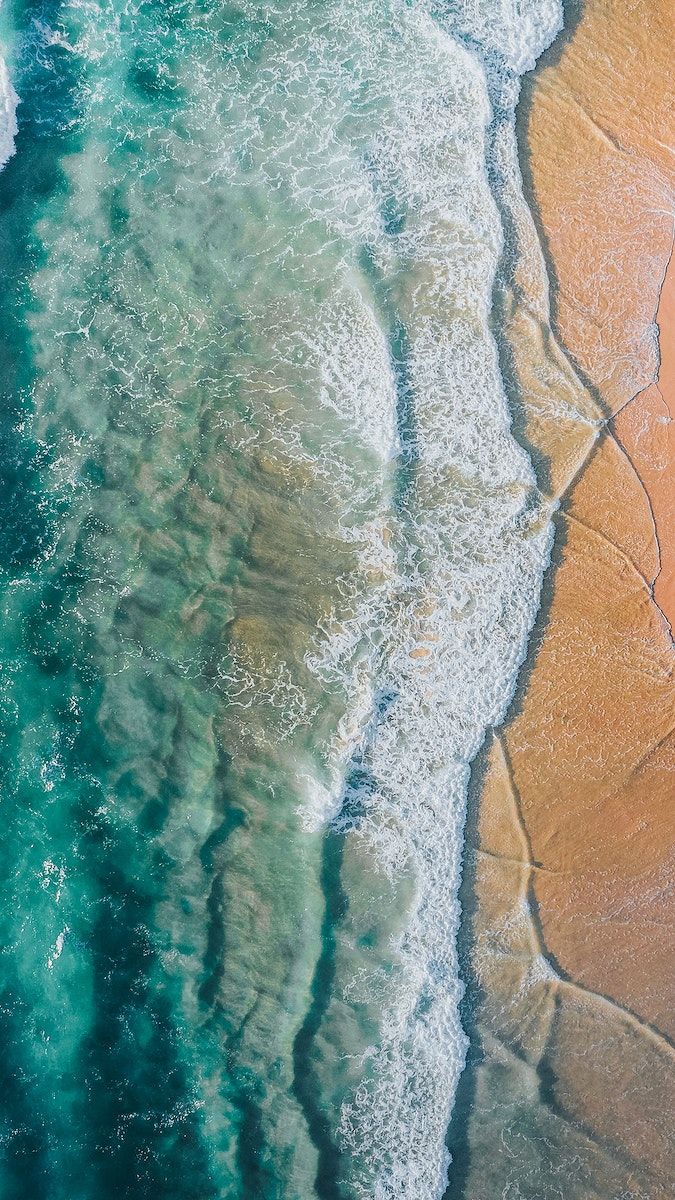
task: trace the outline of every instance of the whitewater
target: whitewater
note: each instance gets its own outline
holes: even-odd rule
[[[541,583],[551,548],[550,508],[538,492],[530,462],[514,440],[490,322],[491,294],[503,245],[500,217],[488,180],[488,170],[523,198],[515,147],[508,139],[514,130],[519,78],[559,31],[562,14],[558,4],[534,5],[515,13],[513,6],[421,5],[397,12],[395,40],[376,47],[379,129],[370,148],[369,169],[376,204],[368,237],[382,321],[390,330],[390,346],[378,372],[388,386],[378,406],[369,405],[370,436],[378,414],[395,407],[398,435],[391,500],[378,556],[383,580],[359,615],[358,634],[372,645],[365,682],[362,662],[352,671],[349,712],[360,711],[359,732],[345,741],[351,768],[327,811],[334,826],[357,839],[389,878],[410,875],[412,892],[404,926],[389,942],[390,973],[358,961],[344,991],[384,1010],[377,1042],[362,1047],[363,1079],[341,1105],[339,1132],[358,1162],[353,1188],[363,1197],[441,1197],[450,1163],[444,1139],[467,1045],[458,1015],[462,989],[456,951],[464,817],[470,765],[489,727],[497,726],[506,712],[538,606]],[[347,668],[342,628],[315,664],[329,675]],[[496,98],[500,122],[489,163],[488,134]],[[361,217],[374,201],[365,195],[357,206]]]
[[[46,969],[49,987],[33,1001],[50,1051],[36,1070],[53,1098],[65,1073],[87,1092],[104,1073],[91,1029],[121,1027],[110,1070],[125,1106],[100,1122],[124,1130],[149,1106],[145,1185],[159,1195],[214,1195],[440,1200],[448,1179],[446,1134],[468,1044],[458,1016],[462,989],[456,946],[466,798],[471,766],[488,730],[504,719],[528,645],[552,544],[551,505],[513,431],[493,323],[492,298],[505,246],[502,205],[509,204],[543,296],[543,263],[522,191],[514,131],[519,82],[563,26],[558,0],[414,2],[278,0],[233,6],[92,4],[83,0],[13,33],[11,67],[21,106],[3,67],[0,154],[5,182],[21,155],[22,107],[60,165],[52,193],[37,192],[15,288],[25,307],[27,375],[15,431],[32,435],[54,526],[3,592],[18,670],[12,700],[25,736],[15,792],[30,778],[60,819],[32,828],[26,878],[40,881],[36,942],[27,959],[11,913],[7,933],[24,987]],[[45,1100],[51,1144],[64,1146],[64,1196],[98,1137],[73,1088],[63,1106]],[[147,995],[176,1096],[158,1115],[156,1050],[137,1066],[137,1046],[151,1044],[144,1014]],[[110,951],[104,920],[94,943],[87,928],[103,904],[124,913],[128,893],[141,896]],[[46,620],[57,650],[23,649],[22,600]],[[49,1015],[75,993],[86,998],[63,1036]],[[186,1167],[172,1128],[189,1128],[200,1168]],[[130,957],[139,976],[118,996],[110,980]],[[97,826],[102,842],[85,849],[82,830]]]

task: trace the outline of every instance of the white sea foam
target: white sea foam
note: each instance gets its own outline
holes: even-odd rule
[[[405,870],[415,878],[415,896],[393,950],[397,968],[383,992],[381,970],[342,981],[343,991],[383,1006],[379,1042],[365,1050],[363,1082],[343,1104],[340,1135],[354,1153],[353,1184],[362,1195],[380,1200],[429,1200],[442,1194],[448,1160],[444,1137],[467,1043],[459,1021],[460,982],[456,946],[463,829],[469,768],[488,726],[503,719],[535,615],[552,536],[530,463],[514,439],[489,320],[492,284],[503,240],[499,214],[488,184],[486,131],[491,114],[483,50],[516,104],[518,73],[529,68],[560,25],[560,6],[547,1],[520,6],[472,3],[369,6],[360,1],[311,10],[301,2],[283,11],[289,27],[257,64],[248,89],[227,100],[238,141],[220,148],[220,170],[235,183],[242,159],[253,179],[292,206],[288,225],[271,221],[248,252],[253,262],[275,264],[318,300],[304,311],[256,281],[247,315],[267,332],[270,391],[280,398],[267,437],[312,466],[333,490],[337,533],[360,549],[361,578],[343,581],[353,603],[321,632],[308,666],[344,687],[350,703],[326,757],[329,781],[312,787],[303,762],[297,784],[312,793],[304,811],[310,825],[330,818],[366,846],[372,861],[393,877]],[[347,763],[357,758],[369,777],[357,804],[338,809]],[[314,403],[298,423],[298,380],[303,378]],[[326,231],[320,254],[304,252],[309,233],[319,225]],[[384,467],[398,448],[396,471],[389,481]],[[327,409],[337,418],[325,438]],[[353,458],[359,442],[369,455]]]
[[[504,66],[518,76],[534,68],[537,59],[563,26],[563,10],[560,0],[429,0],[426,5],[439,21],[458,33],[471,38],[483,52],[493,52]]]
[[[361,65],[377,104],[377,130],[367,149],[372,194],[354,220],[352,235],[367,234],[382,283],[405,333],[404,413],[400,431],[408,474],[402,499],[391,515],[392,543],[383,547],[382,580],[359,612],[372,695],[386,693],[393,699],[382,716],[371,710],[351,748],[369,772],[354,822],[351,804],[335,822],[363,842],[385,871],[414,873],[417,894],[394,950],[400,968],[385,997],[380,1042],[368,1051],[369,1070],[342,1110],[341,1137],[355,1151],[357,1191],[376,1200],[421,1200],[442,1195],[448,1162],[444,1136],[467,1045],[457,1012],[462,991],[456,949],[463,826],[469,767],[487,728],[503,719],[535,615],[552,537],[546,514],[539,505],[531,465],[513,437],[488,317],[492,283],[501,246],[501,229],[486,175],[486,129],[490,116],[485,68],[476,44],[497,56],[498,69],[516,81],[515,74],[529,68],[561,23],[558,4],[526,5],[517,20],[512,6],[463,5],[433,11],[430,5],[396,11],[395,37],[382,32]],[[363,662],[338,630],[315,659],[317,669],[341,675],[364,714]],[[398,210],[393,232],[373,219],[372,199]],[[374,969],[371,998],[382,998],[380,974]],[[359,979],[359,995],[367,995],[369,982]],[[374,649],[376,630],[384,640]]]
[[[4,166],[15,151],[15,140],[18,130],[16,111],[19,99],[10,79],[8,69],[4,60],[0,58],[0,169]]]
[[[218,357],[218,384],[227,393],[222,422],[234,450],[264,447],[281,473],[287,459],[316,481],[318,534],[340,537],[357,551],[358,573],[336,583],[344,602],[321,630],[307,664],[317,676],[341,683],[349,703],[325,756],[323,782],[313,784],[304,759],[297,770],[311,825],[330,820],[362,843],[381,872],[412,875],[416,885],[404,928],[391,948],[398,968],[387,977],[379,965],[340,981],[343,996],[383,1007],[379,1041],[364,1049],[364,1081],[343,1104],[340,1134],[353,1149],[355,1186],[374,1200],[430,1200],[442,1193],[447,1162],[444,1135],[467,1044],[457,1012],[461,993],[455,941],[466,791],[470,765],[487,727],[503,718],[535,614],[551,537],[527,457],[514,441],[489,320],[490,296],[503,234],[486,173],[486,130],[491,114],[484,51],[515,104],[518,74],[531,66],[561,21],[555,0],[459,0],[455,3],[279,0],[266,6],[242,0],[240,12],[275,31],[249,55],[224,51],[216,66],[197,55],[191,66],[183,117],[194,139],[171,129],[137,131],[177,163],[176,196],[189,176],[188,222],[176,238],[195,236],[194,198],[220,186],[233,218],[219,262],[223,282],[219,334],[233,363],[231,380]],[[212,672],[235,713],[260,702],[280,716],[264,730],[282,746],[313,714],[286,663],[226,660]],[[85,99],[107,129],[119,82],[113,71],[94,80]],[[104,19],[69,47],[95,62],[121,31]],[[108,161],[90,150],[67,165],[82,192],[97,186]],[[359,786],[345,781],[347,763],[356,756],[368,774],[355,819],[340,797]],[[4,142],[12,153],[16,96],[4,74]],[[158,350],[143,337],[135,369],[151,372]],[[75,225],[67,255],[89,255],[89,244]],[[174,258],[168,258],[166,294],[179,287]],[[201,318],[197,310],[179,335],[190,340]],[[286,1092],[282,1123],[296,1140]],[[65,929],[56,941],[50,967],[63,949]],[[129,180],[130,203],[144,181]]]
[[[319,528],[358,549],[359,574],[338,583],[344,603],[320,632],[307,666],[346,692],[348,709],[325,753],[321,783],[313,784],[304,759],[297,768],[308,824],[331,820],[363,845],[380,871],[415,878],[404,930],[391,948],[397,966],[384,991],[382,969],[341,980],[342,993],[382,1007],[379,1041],[364,1050],[363,1082],[343,1104],[339,1134],[354,1153],[353,1185],[374,1200],[430,1200],[442,1194],[447,1166],[445,1131],[467,1046],[458,1015],[461,992],[456,945],[464,815],[470,766],[488,727],[504,717],[537,608],[552,536],[528,458],[513,437],[489,319],[492,286],[502,243],[500,220],[486,172],[490,69],[515,105],[518,78],[559,28],[562,10],[555,0],[380,3],[349,0],[321,5],[286,1],[265,6],[273,37],[252,56],[227,63],[211,78],[195,63],[194,92],[200,103],[189,115],[214,153],[194,165],[208,186],[223,180],[250,219],[236,228],[236,251],[223,263],[241,305],[242,346],[232,386],[239,408],[227,417],[233,445],[262,444],[279,460],[292,459],[326,487]],[[245,706],[261,695],[280,710],[279,743],[305,716],[293,682],[268,664],[254,670],[240,663],[231,702]],[[356,758],[369,777],[356,806],[339,804],[358,785],[346,782],[347,764]],[[258,18],[259,6],[242,6]]]

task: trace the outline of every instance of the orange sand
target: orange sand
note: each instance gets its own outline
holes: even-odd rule
[[[672,837],[674,691],[672,644],[663,618],[650,593],[661,560],[667,562],[656,582],[666,604],[673,565],[673,531],[663,523],[673,491],[664,480],[667,425],[646,423],[660,392],[652,382],[660,365],[650,336],[672,242],[673,177],[667,144],[675,130],[666,102],[673,37],[670,0],[588,0],[580,24],[558,60],[534,78],[527,129],[530,177],[556,283],[555,329],[607,413],[618,411],[619,442],[609,428],[563,505],[562,562],[556,574],[548,625],[522,708],[504,734],[535,860],[543,865],[535,886],[545,938],[551,953],[569,974],[664,1028],[673,1020],[662,880]],[[672,346],[664,339],[661,390],[673,384]],[[664,327],[673,305],[670,280],[660,299]],[[660,555],[652,511],[658,512],[662,545]]]
[[[615,417],[614,426],[617,437],[629,456],[650,497],[660,552],[660,566],[654,587],[654,597],[673,629],[675,624],[675,424],[672,420],[675,415],[675,259],[671,256],[660,298],[657,316],[660,353],[658,380],[645,389]]]
[[[555,326],[565,345],[610,412],[614,412],[652,380],[656,363],[653,330],[657,292],[673,243],[673,116],[671,67],[675,46],[673,7],[669,0],[584,0],[582,20],[561,53],[554,47],[552,65],[538,71],[530,88],[527,136],[531,152],[529,166],[536,203],[556,284]]]
[[[660,289],[672,247],[673,135],[669,74],[674,45],[671,0],[586,0],[581,21],[527,84],[521,116],[528,148],[523,174],[531,187],[554,286],[553,328],[594,411],[610,419],[598,441],[582,421],[556,440],[553,420],[542,420],[542,403],[530,390],[523,395],[524,436],[554,493],[561,495],[556,555],[531,661],[508,724],[488,749],[474,841],[474,955],[482,996],[477,1014],[487,1058],[476,1074],[478,1097],[492,1075],[500,1081],[503,1115],[527,1109],[530,1134],[486,1165],[473,1154],[468,1198],[499,1195],[510,1178],[522,1183],[528,1154],[576,1164],[565,1177],[565,1200],[628,1195],[655,1200],[675,1195],[675,1165],[667,1122],[673,1102],[675,1011],[672,977],[675,724],[672,641],[665,615],[675,618],[675,540],[672,426],[665,420],[675,401],[675,269]],[[470,1140],[490,1146],[487,1101],[472,1120]],[[661,341],[658,362],[654,323],[657,307]]]

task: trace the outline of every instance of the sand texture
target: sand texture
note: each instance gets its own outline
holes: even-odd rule
[[[675,43],[671,5],[662,1],[588,0],[581,17],[569,11],[567,30],[527,83],[520,112],[524,172],[552,285],[550,320],[543,342],[549,368],[554,361],[571,399],[566,423],[548,415],[532,381],[543,378],[540,363],[514,381],[516,430],[533,455],[542,489],[560,498],[555,550],[529,658],[507,725],[492,739],[474,773],[464,890],[467,993],[464,1018],[474,1042],[451,1133],[453,1200],[487,1200],[497,1196],[662,1200],[675,1194],[675,1163],[669,1132],[675,1070],[673,970],[673,808],[675,765],[672,621],[674,608],[673,440],[675,273],[671,268],[674,122],[669,100],[669,67]],[[509,337],[522,337],[523,314],[513,317]]]

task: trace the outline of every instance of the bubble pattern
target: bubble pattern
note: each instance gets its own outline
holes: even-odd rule
[[[503,231],[487,168],[487,136],[497,80],[511,121],[519,80],[559,27],[559,6],[356,2],[162,0],[16,0],[4,10],[10,78],[0,74],[0,203],[3,215],[0,370],[4,400],[1,595],[3,619],[0,766],[8,834],[1,852],[10,890],[2,921],[1,995],[6,1051],[0,1196],[185,1198],[440,1197],[447,1172],[445,1131],[467,1044],[457,1016],[461,990],[455,946],[468,768],[488,728],[503,718],[526,647],[550,546],[549,510],[526,454],[514,439],[490,320]]]

